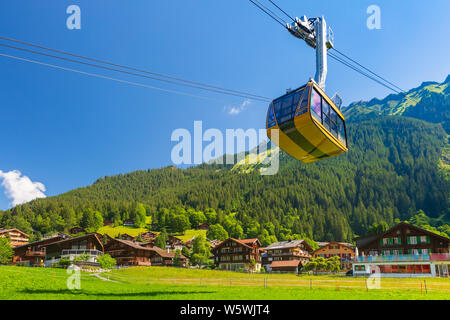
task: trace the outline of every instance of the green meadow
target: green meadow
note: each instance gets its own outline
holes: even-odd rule
[[[248,274],[216,271],[150,267],[122,269],[100,275],[103,279],[89,273],[81,273],[81,290],[68,290],[67,280],[70,275],[64,269],[33,268],[0,266],[0,300],[7,300],[82,300],[119,299],[206,300],[210,299],[243,300],[251,299],[266,300],[322,300],[326,299],[367,300],[434,299],[450,299],[450,279],[426,279],[428,293],[424,287],[424,279],[381,279],[381,289],[367,290],[364,279],[356,278],[321,276],[311,276]]]

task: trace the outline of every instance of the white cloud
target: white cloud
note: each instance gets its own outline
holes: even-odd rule
[[[21,172],[17,170],[6,172],[0,171],[0,180],[4,180],[0,183],[5,189],[5,195],[12,200],[11,204],[14,206],[24,203],[28,202],[37,198],[44,198],[46,197],[44,193],[46,190],[45,186],[39,182],[33,182],[26,176],[22,176]]]
[[[237,106],[231,107],[225,107],[225,110],[228,110],[228,114],[232,115],[236,115],[243,111],[247,106],[251,104],[251,101],[249,100],[245,100],[243,103]]]

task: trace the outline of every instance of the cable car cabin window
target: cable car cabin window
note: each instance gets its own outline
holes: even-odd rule
[[[273,107],[275,114],[276,120],[279,121],[280,116],[280,112],[282,101],[282,99],[278,99],[278,100],[274,102],[274,109]]]
[[[311,102],[311,113],[318,122],[322,123],[321,112],[321,97],[318,92],[314,89],[312,93]]]
[[[284,98],[282,104],[280,112],[280,118],[277,117],[278,123],[280,125],[284,123],[293,119],[294,118],[294,114],[301,96],[301,92],[297,92],[288,95]]]
[[[297,117],[298,116],[306,113],[307,111],[307,109],[309,98],[310,87],[308,85],[304,91],[303,99],[299,105],[295,116]]]
[[[271,103],[269,107],[268,120],[267,118],[268,128],[274,127],[276,124],[273,109],[273,103]]]
[[[340,142],[347,146],[346,136],[345,127],[343,120],[340,118],[338,118],[338,130],[339,138],[338,138]]]

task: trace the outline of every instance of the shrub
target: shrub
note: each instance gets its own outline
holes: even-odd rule
[[[97,261],[100,263],[102,268],[105,269],[110,269],[116,266],[117,261],[108,254],[105,254],[98,257]]]

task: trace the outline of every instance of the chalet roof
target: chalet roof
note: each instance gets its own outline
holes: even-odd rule
[[[354,248],[355,250],[355,246],[352,244],[344,242],[332,241],[329,242],[322,242],[320,243],[324,245],[320,245],[319,243],[319,249],[315,250],[316,251],[317,251],[331,244],[338,244],[349,248],[353,250]]]
[[[372,235],[368,235],[360,237],[358,237],[354,239],[357,243],[358,248],[360,248],[379,240],[380,239],[402,226],[405,226],[409,228],[422,233],[445,241],[450,244],[450,239],[439,235],[435,233],[419,227],[413,225],[406,222],[401,222],[388,230],[382,233]]]
[[[266,250],[271,250],[282,249],[295,248],[301,246],[299,245],[304,245],[308,251],[312,252],[313,250],[307,242],[306,240],[302,239],[298,240],[294,240],[277,242],[276,242],[263,249]]]
[[[71,238],[70,236],[63,234],[59,234],[55,236],[42,239],[41,240],[14,247],[14,249],[17,249],[25,247],[29,247],[38,246],[39,244],[53,239],[56,240],[55,242],[63,240],[66,238]],[[48,244],[50,244],[49,242]]]
[[[299,246],[305,243],[305,240],[293,240],[289,241],[284,241],[272,243],[272,244],[265,248],[267,250],[282,249],[289,248],[294,248]]]
[[[140,250],[156,252],[159,255],[163,257],[172,258],[176,255],[172,252],[168,252],[160,248],[155,246],[150,248],[151,247],[144,247],[132,241],[119,239],[113,239],[113,240],[124,244],[130,247]],[[182,254],[180,258],[185,258]]]
[[[260,240],[256,238],[250,239],[241,239],[243,240],[233,238],[229,238],[216,244],[212,249],[215,249],[219,247],[223,244],[228,241],[233,241],[238,243],[248,248],[252,248],[252,246],[257,240],[260,245],[259,241]],[[261,249],[263,248],[258,248]]]
[[[29,235],[22,231],[16,228],[11,228],[9,229],[0,229],[0,234],[2,233],[11,232],[13,231],[21,233],[21,234],[26,236],[29,237]]]
[[[100,248],[101,248],[101,251],[104,251],[104,248],[102,243],[98,237],[96,233],[91,233],[79,237],[75,237],[66,239],[48,244],[43,245],[43,246],[48,247],[60,245],[65,243],[70,242],[82,240],[90,238],[92,238],[98,243]]]
[[[298,267],[298,265],[302,262],[299,260],[288,260],[286,261],[273,261],[270,266],[271,268],[278,267]]]

